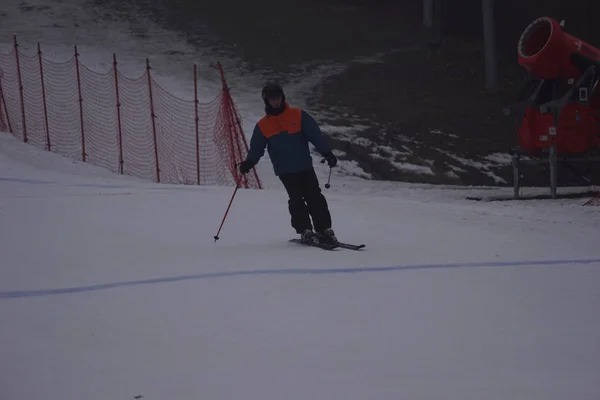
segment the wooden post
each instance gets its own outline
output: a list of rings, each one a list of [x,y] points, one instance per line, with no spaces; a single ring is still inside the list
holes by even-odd
[[[119,90],[118,79],[117,62],[115,53],[113,53],[113,59],[114,73],[116,93],[116,105],[117,115],[118,129],[119,163],[119,173],[123,175],[123,167],[124,163],[123,156],[122,130],[121,122],[120,103]]]
[[[194,83],[194,94],[195,116],[195,134],[196,156],[197,180],[197,185],[200,185],[200,167],[199,144],[199,126],[198,107],[199,103],[198,98],[197,71],[197,66],[195,63],[193,67]]]
[[[86,153],[85,138],[84,129],[83,106],[83,100],[82,95],[81,82],[79,62],[79,55],[77,50],[77,46],[75,44],[74,48],[74,52],[76,68],[76,73],[78,89],[78,97],[80,117],[81,142],[81,149],[82,161],[86,163]]]
[[[39,65],[41,84],[44,115],[46,136],[46,142],[47,150],[51,152],[51,144],[50,139],[48,118],[46,97],[45,84],[44,82],[43,65],[41,47],[39,41],[37,44]]]
[[[156,125],[155,120],[156,116],[154,110],[152,83],[149,60],[150,59],[146,58],[146,62],[148,85],[150,105],[150,112],[152,124],[153,134],[154,149],[155,161],[156,179],[159,184],[160,182],[160,173],[158,151],[158,145],[157,140]]]
[[[433,12],[434,4],[433,0],[423,0],[423,24],[426,28],[431,29],[433,26]]]
[[[17,68],[18,81],[19,87],[21,108],[21,112],[23,131],[23,141],[28,143],[26,119],[25,108],[24,92],[22,82],[21,70],[20,65],[18,45],[16,35],[14,35],[14,43],[15,53]]]
[[[0,104],[2,107],[4,111],[4,115],[6,116],[6,121],[10,133],[13,133],[12,127],[10,121],[10,116],[9,116],[6,103],[2,86],[2,78],[1,69],[0,72]],[[0,109],[0,112],[2,112],[2,109]]]
[[[491,93],[496,93],[498,89],[496,49],[495,38],[494,15],[494,0],[482,0],[482,17],[484,46],[485,68],[485,81],[486,89]]]

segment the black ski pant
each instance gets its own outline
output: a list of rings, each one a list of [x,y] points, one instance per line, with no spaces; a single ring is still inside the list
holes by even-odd
[[[309,169],[298,173],[288,174],[283,174],[279,176],[289,196],[288,204],[292,227],[300,234],[307,229],[313,229],[313,223],[315,232],[323,232],[326,228],[331,228],[332,224],[331,217],[327,202],[321,190],[314,168]]]

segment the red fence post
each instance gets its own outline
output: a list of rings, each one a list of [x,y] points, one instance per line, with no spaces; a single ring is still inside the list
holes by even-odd
[[[233,135],[234,131],[238,133],[241,137],[245,146],[246,153],[248,150],[248,146],[247,141],[244,135],[240,120],[228,87],[226,81],[222,66],[219,61],[217,64],[219,69],[223,86],[226,111],[228,115],[230,130],[229,129],[230,136],[232,157],[235,161],[235,150],[237,149],[239,160],[243,159],[242,149],[239,141],[239,137],[235,137],[235,145],[234,142]],[[258,188],[262,190],[262,186],[256,170],[254,168],[253,173],[257,183]],[[244,183],[247,189],[248,185],[248,180],[244,177]],[[233,128],[235,127],[238,129],[237,131]]]
[[[24,97],[21,72],[20,66],[19,53],[16,35],[13,35],[14,43],[15,53],[17,68],[18,81],[19,85],[20,97],[21,107],[21,111],[23,130],[23,141],[28,142],[27,134],[26,121],[24,101]]]
[[[78,97],[80,117],[81,141],[81,147],[82,161],[86,163],[86,150],[85,143],[84,126],[83,107],[82,103],[83,103],[80,74],[79,61],[79,55],[77,50],[77,46],[75,44],[74,49],[74,53],[76,68],[76,73],[78,89]]]
[[[152,124],[153,133],[154,149],[155,156],[156,178],[158,183],[160,183],[160,173],[158,153],[158,149],[156,129],[154,106],[153,100],[152,81],[150,71],[150,66],[148,58],[146,58],[146,64],[148,83],[149,96],[150,104],[150,108]]]
[[[195,101],[194,99],[195,107],[195,131],[196,153],[197,180],[197,185],[200,185],[200,168],[199,145],[199,126],[198,107],[199,103],[198,102],[198,98],[197,75],[197,66],[195,63],[193,68],[194,72],[194,95]]]
[[[120,107],[119,88],[118,79],[117,62],[115,53],[113,53],[113,64],[115,81],[116,97],[117,120],[118,124],[118,129],[119,163],[119,173],[123,175],[123,167],[124,163],[123,156],[122,133],[121,118]]]
[[[230,134],[231,140],[234,165],[236,160],[242,161],[242,155],[241,150],[239,144],[239,138],[235,135],[236,131],[236,126],[234,120],[233,112],[231,105],[232,103],[230,91],[228,90],[225,100],[226,104],[226,108],[229,120],[228,124],[230,128]],[[248,178],[244,175],[242,180],[245,188],[249,188],[248,182]]]
[[[237,168],[236,167],[236,157],[234,140],[233,133],[233,125],[231,121],[231,118],[228,106],[229,87],[225,87],[223,90],[223,96],[222,105],[224,108],[226,114],[230,146],[230,155],[232,166],[233,174],[236,181],[239,181]]]
[[[4,110],[4,114],[6,118],[6,123],[8,126],[9,132],[13,134],[12,127],[10,121],[10,116],[9,116],[6,103],[2,86],[2,72],[0,69],[0,104]],[[2,110],[0,107],[0,112],[1,114]]]
[[[226,113],[227,122],[228,130],[229,141],[230,143],[229,148],[230,154],[232,175],[233,175],[236,182],[239,182],[238,177],[238,173],[235,162],[235,153],[233,141],[232,129],[232,125],[229,116],[229,111],[227,106],[228,102],[229,89],[225,80],[223,70],[219,61],[217,65],[220,72],[222,84],[222,92],[221,107],[221,111]]]
[[[236,137],[234,139],[235,150],[237,150],[237,159],[241,161],[243,157],[240,144],[240,140],[237,134],[237,126],[235,122],[234,110],[232,106],[232,102],[231,93],[228,96],[228,103],[227,105],[229,112],[232,128],[233,126],[232,133],[236,133]],[[248,187],[248,181],[246,177],[244,177],[244,183],[247,189]]]
[[[247,153],[249,149],[247,141],[245,136],[243,133],[243,129],[238,114],[234,105],[233,102],[232,98],[230,96],[230,106],[235,117],[236,126],[237,126],[240,133],[240,135],[244,144],[245,150]],[[262,185],[258,176],[256,169],[253,169],[253,173],[254,175],[259,189],[262,189]]]
[[[51,146],[49,130],[48,115],[47,111],[46,94],[44,80],[43,67],[41,47],[39,41],[37,44],[40,75],[42,92],[42,96],[44,113],[45,124],[46,136],[46,140],[47,150],[51,152]]]

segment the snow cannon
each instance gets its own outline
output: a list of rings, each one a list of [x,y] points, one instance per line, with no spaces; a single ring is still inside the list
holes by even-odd
[[[600,50],[581,40],[563,31],[563,25],[548,17],[542,17],[533,21],[523,32],[517,46],[518,60],[519,64],[531,73],[531,77],[521,92],[517,109],[518,142],[521,149],[527,155],[538,156],[547,153],[554,143],[558,156],[583,155],[595,150],[600,150],[600,88],[598,82],[600,75]]]
[[[540,79],[561,79],[577,78],[583,74],[589,67],[595,65],[600,67],[600,50],[576,37],[564,32],[562,24],[549,17],[540,17],[527,26],[520,38],[517,46],[519,64]]]

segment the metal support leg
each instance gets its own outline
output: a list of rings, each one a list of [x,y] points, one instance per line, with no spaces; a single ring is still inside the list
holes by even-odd
[[[550,181],[550,193],[553,200],[557,197],[557,163],[556,144],[554,143],[550,148],[549,159]]]
[[[514,197],[515,199],[519,198],[520,186],[520,174],[519,170],[520,156],[519,154],[513,154],[512,157],[513,177],[513,181]]]
[[[549,136],[552,140],[551,145],[549,151],[549,159],[550,181],[550,194],[552,199],[555,199],[557,196],[557,138],[560,116],[565,103],[554,107],[552,112],[553,114],[554,126],[549,128]]]

